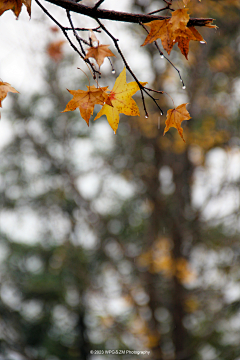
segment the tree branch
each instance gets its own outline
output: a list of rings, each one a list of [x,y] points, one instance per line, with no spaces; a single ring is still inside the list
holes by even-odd
[[[100,9],[79,4],[73,1],[69,0],[44,0],[46,1],[73,12],[88,16],[94,19],[106,19],[116,21],[126,22],[133,23],[140,23],[138,22],[146,23],[155,20],[162,20],[170,18],[170,16],[161,16],[138,14],[120,12],[109,10]],[[211,18],[191,18],[187,25],[190,26],[205,26],[215,20]]]

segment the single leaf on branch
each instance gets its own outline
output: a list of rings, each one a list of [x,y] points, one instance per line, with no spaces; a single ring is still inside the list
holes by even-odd
[[[21,11],[23,3],[27,8],[27,10],[30,17],[31,15],[31,0],[0,0],[0,17],[5,11],[10,10],[12,10],[18,19],[18,17]]]
[[[149,23],[144,24],[145,26],[150,27],[150,31],[144,42],[141,46],[144,46],[157,40],[160,38],[162,42],[163,48],[168,52],[166,53],[170,54],[173,46],[174,45],[173,40],[172,29],[171,31],[172,26],[169,22],[169,18],[164,20],[155,20]]]
[[[0,107],[2,107],[2,100],[5,99],[8,93],[8,92],[19,93],[17,90],[8,83],[6,82],[1,82],[0,80]],[[1,115],[0,113],[0,117],[1,119]]]
[[[171,109],[170,108],[167,112],[167,118],[165,122],[165,127],[163,136],[168,131],[170,127],[173,127],[177,129],[179,134],[182,138],[185,143],[185,141],[183,137],[183,130],[181,126],[181,122],[185,120],[189,120],[192,118],[186,108],[187,103],[179,105],[177,108]]]
[[[89,121],[90,117],[93,113],[94,107],[97,104],[104,105],[105,101],[106,102],[110,103],[108,99],[108,95],[106,91],[108,87],[97,88],[93,85],[94,86],[87,86],[88,90],[87,91],[81,90],[67,90],[73,95],[73,99],[69,101],[64,111],[62,112],[73,111],[77,108],[79,108],[81,116],[86,122],[89,127]]]
[[[139,109],[136,103],[131,97],[139,90],[139,86],[137,82],[133,82],[127,83],[126,80],[126,68],[124,68],[117,79],[112,90],[109,95],[109,99],[111,102],[112,106],[110,106],[106,103],[97,115],[94,120],[96,120],[102,116],[102,115],[106,115],[108,121],[115,134],[118,128],[119,120],[119,114],[122,113],[129,116],[140,116]],[[147,84],[146,82],[141,82],[142,87]]]
[[[92,58],[94,58],[96,61],[99,67],[103,64],[105,57],[115,56],[112,52],[112,51],[107,48],[111,45],[97,45],[99,46],[89,48],[85,57],[85,59]]]

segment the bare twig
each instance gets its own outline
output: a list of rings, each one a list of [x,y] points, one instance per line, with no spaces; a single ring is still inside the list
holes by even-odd
[[[166,6],[166,7],[153,11],[147,14],[148,15],[152,15],[157,13],[168,9],[172,11],[173,11],[175,10],[168,7],[170,6]]]
[[[95,77],[95,73],[100,73],[95,69],[94,69],[92,65],[88,59],[86,60],[84,59],[85,57],[77,48],[73,43],[69,37],[64,27],[55,19],[41,3],[37,0],[36,1],[36,2],[38,5],[51,20],[61,29],[64,35],[67,39],[70,45],[74,50],[74,51],[78,53],[78,54],[85,62],[89,64],[94,74],[94,79]]]
[[[177,69],[173,63],[166,57],[159,47],[159,46],[155,40],[154,43],[154,44],[157,49],[159,52],[160,56],[166,59],[177,72],[179,76],[180,80],[182,82],[182,86],[185,90],[185,86],[179,69]],[[145,24],[140,23],[141,26],[145,29],[147,33],[149,33],[148,29],[143,25]]]
[[[95,5],[93,8],[93,10],[95,10],[106,0],[99,0]]]
[[[169,1],[165,0],[163,1],[167,4],[166,7],[153,11],[149,13],[147,14],[149,15],[153,15],[153,14],[169,9],[167,10],[175,11],[169,7],[172,5],[172,1]]]
[[[148,118],[148,116],[149,116],[147,111],[144,97],[144,93],[145,93],[152,99],[159,109],[162,115],[163,113],[163,112],[161,108],[159,106],[156,99],[150,94],[148,92],[146,88],[141,84],[136,76],[131,69],[126,60],[118,44],[118,39],[115,38],[106,28],[100,21],[101,20],[97,19],[96,20],[100,26],[107,35],[111,38],[113,42],[126,67],[126,68],[138,84],[141,94],[142,101],[145,113],[145,117]]]
[[[82,52],[84,55],[85,56],[86,54],[84,49],[82,45],[82,41],[83,42],[89,46],[91,46],[91,44],[85,40],[79,37],[79,36],[76,32],[75,28],[74,28],[72,20],[70,15],[70,11],[68,10],[66,10],[67,16],[70,24],[73,31],[74,35],[78,42]]]
[[[93,28],[95,29],[83,28],[78,28],[74,27],[74,30],[77,31],[87,31],[91,30],[95,32],[101,33],[101,30],[98,29],[101,27]],[[72,27],[70,28],[65,27],[65,29],[66,31],[71,30],[73,30]]]

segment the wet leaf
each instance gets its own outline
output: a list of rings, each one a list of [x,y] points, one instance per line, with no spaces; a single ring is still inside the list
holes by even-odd
[[[179,134],[182,138],[185,143],[185,141],[183,137],[183,130],[181,126],[181,123],[182,121],[191,119],[191,117],[189,113],[186,108],[187,102],[186,104],[182,104],[178,106],[179,107],[173,109],[169,109],[167,112],[167,118],[165,123],[164,136],[167,131],[168,131],[170,127],[173,127],[177,129]]]
[[[100,88],[96,88],[93,84],[93,86],[87,86],[88,90],[87,91],[81,90],[67,90],[73,95],[73,99],[69,101],[64,111],[62,112],[73,111],[77,108],[79,108],[80,112],[81,115],[88,125],[89,127],[89,121],[90,117],[93,113],[94,107],[97,104],[103,105],[106,100],[107,102],[108,96],[109,95],[105,92],[107,89],[107,87]]]
[[[102,115],[106,115],[108,121],[110,125],[116,134],[119,122],[119,114],[122,113],[129,116],[138,116],[140,115],[138,107],[136,103],[132,98],[132,97],[139,89],[137,82],[133,82],[127,83],[126,80],[126,68],[124,68],[117,79],[112,90],[109,95],[109,99],[113,105],[111,106],[105,104],[97,115],[94,120],[96,120],[102,116]],[[140,83],[144,86],[148,83]]]

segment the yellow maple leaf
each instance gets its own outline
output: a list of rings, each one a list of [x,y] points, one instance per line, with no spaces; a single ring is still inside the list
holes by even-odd
[[[99,66],[99,67],[103,64],[105,57],[114,56],[115,56],[112,52],[112,51],[107,48],[111,45],[97,45],[99,46],[89,48],[85,57],[85,59],[91,58],[95,58],[96,61]]]
[[[132,97],[139,89],[137,82],[133,82],[127,83],[126,80],[126,68],[124,68],[117,79],[112,90],[109,95],[109,100],[111,101],[112,107],[107,104],[104,105],[97,115],[94,120],[96,120],[102,116],[102,115],[106,115],[108,121],[115,134],[118,128],[119,120],[119,114],[122,113],[129,116],[138,116],[140,115],[138,107],[136,103],[132,98]],[[140,82],[143,86],[147,84],[146,82]]]
[[[19,92],[8,83],[6,82],[1,82],[0,80],[0,107],[2,107],[2,100],[5,99],[8,93],[8,92],[19,93]],[[1,114],[0,116],[1,118]]]
[[[1,0],[0,3],[0,17],[5,11],[10,10],[12,10],[18,19],[18,17],[21,11],[23,3],[27,8],[27,10],[29,14],[30,17],[31,15],[31,0]]]
[[[107,87],[100,88],[96,88],[93,84],[93,86],[87,86],[88,90],[89,91],[79,90],[67,90],[73,95],[73,99],[69,101],[64,111],[61,112],[73,111],[77,108],[79,108],[80,112],[81,115],[86,122],[89,127],[89,121],[90,117],[93,113],[94,107],[97,104],[103,105],[107,100],[108,98],[108,94],[106,93]]]
[[[179,134],[182,138],[185,143],[185,141],[183,137],[183,130],[181,126],[181,123],[182,121],[191,119],[191,117],[189,113],[186,108],[187,103],[179,105],[177,108],[171,109],[170,108],[167,112],[167,118],[165,122],[166,126],[165,127],[163,136],[168,131],[170,127],[173,127],[177,129]]]

